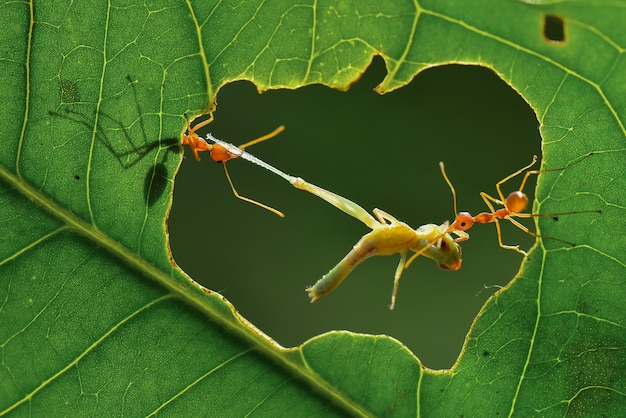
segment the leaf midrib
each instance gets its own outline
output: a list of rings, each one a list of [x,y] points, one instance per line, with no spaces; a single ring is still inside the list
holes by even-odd
[[[352,415],[371,416],[362,406],[358,405],[316,374],[312,374],[301,354],[297,357],[290,356],[287,350],[280,346],[236,313],[231,317],[225,316],[207,300],[208,295],[194,282],[189,279],[176,280],[91,224],[85,221],[53,200],[19,176],[0,164],[0,179],[4,180],[14,189],[63,223],[61,227],[47,234],[16,253],[14,257],[48,239],[51,235],[55,235],[62,230],[71,230],[81,235],[104,249],[139,273],[165,287],[172,294],[164,297],[176,297],[207,315],[211,321],[227,330],[232,334],[239,338],[305,383],[313,387],[315,391],[331,400],[339,407]],[[31,393],[9,408],[13,409],[29,399],[35,393],[65,371],[70,364],[50,377]],[[108,333],[92,344],[98,345],[102,339],[107,337]],[[86,355],[92,348],[88,348],[82,355]],[[75,361],[80,360],[80,355]],[[161,301],[163,297],[156,300]]]

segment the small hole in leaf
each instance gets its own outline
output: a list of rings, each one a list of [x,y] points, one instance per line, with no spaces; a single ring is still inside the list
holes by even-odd
[[[564,21],[561,17],[554,15],[546,15],[544,19],[544,29],[543,33],[544,37],[548,42],[553,43],[565,43],[565,25]]]

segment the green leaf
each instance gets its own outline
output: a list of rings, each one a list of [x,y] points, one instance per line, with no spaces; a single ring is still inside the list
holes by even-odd
[[[317,416],[334,414],[451,416],[458,415],[616,416],[626,407],[625,260],[626,237],[617,225],[623,225],[626,183],[624,33],[624,2],[529,4],[518,2],[461,1],[324,3],[250,2],[183,3],[179,2],[82,4],[43,1],[35,3],[4,2],[0,7],[1,119],[5,140],[0,143],[0,209],[3,234],[0,240],[0,414],[29,415],[226,415]],[[492,68],[531,104],[541,124],[544,169],[561,168],[591,151],[594,155],[566,170],[541,174],[533,210],[544,213],[600,209],[603,213],[539,220],[538,232],[576,243],[577,247],[540,239],[517,278],[489,300],[474,322],[462,354],[452,370],[438,373],[424,367],[402,344],[390,338],[339,332],[320,336],[297,348],[285,351],[241,317],[225,299],[190,280],[171,260],[165,227],[175,175],[181,160],[179,137],[185,125],[183,114],[195,115],[209,109],[219,88],[233,80],[251,79],[261,90],[318,83],[344,90],[361,75],[376,54],[384,59],[389,73],[378,89],[383,93],[403,86],[425,68],[451,63],[472,63]],[[564,22],[564,42],[555,43],[543,37],[546,16],[556,16]]]

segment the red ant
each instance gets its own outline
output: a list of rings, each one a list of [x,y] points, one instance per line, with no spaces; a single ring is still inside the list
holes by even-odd
[[[590,153],[562,168],[543,170],[528,170],[537,162],[537,155],[533,156],[532,162],[496,183],[496,188],[499,198],[497,199],[484,192],[479,193],[491,212],[483,212],[473,217],[469,212],[457,212],[456,193],[452,184],[446,175],[443,162],[440,162],[440,167],[445,180],[451,189],[454,201],[455,220],[449,227],[449,232],[460,231],[465,231],[471,228],[474,223],[495,223],[497,231],[499,245],[503,248],[513,250],[526,256],[526,252],[519,249],[519,245],[507,245],[502,242],[501,229],[498,220],[505,219],[529,235],[540,238],[556,240],[575,247],[575,244],[558,238],[537,234],[513,218],[530,218],[544,216],[554,217],[560,215],[583,213],[602,213],[598,210],[543,214],[523,213],[530,201],[523,191],[529,176],[547,172],[562,171],[594,154]],[[501,185],[525,171],[526,172],[518,190],[510,193],[505,200]],[[468,239],[468,235],[454,239],[458,242]],[[493,204],[502,205],[501,209],[496,210]]]
[[[228,181],[235,196],[240,199],[263,208],[281,217],[285,217],[283,213],[271,207],[259,202],[243,196],[239,195],[234,186],[225,163],[231,159],[243,157],[244,154],[249,155],[244,149],[250,146],[274,137],[284,130],[284,126],[281,126],[272,132],[268,134],[239,146],[226,143],[218,143],[210,144],[203,138],[196,134],[197,130],[211,123],[214,119],[212,115],[206,120],[197,124],[192,127],[185,113],[185,118],[187,122],[187,131],[182,138],[182,144],[188,144],[197,161],[200,161],[199,152],[209,151],[210,157],[216,162],[223,163],[224,170]]]

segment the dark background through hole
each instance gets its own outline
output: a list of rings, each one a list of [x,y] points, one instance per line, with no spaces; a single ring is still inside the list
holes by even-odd
[[[432,261],[421,257],[403,274],[395,312],[388,309],[395,270],[400,256],[377,257],[364,261],[335,292],[310,305],[305,289],[333,267],[369,229],[364,225],[321,200],[291,187],[287,182],[243,160],[230,161],[229,169],[239,193],[284,211],[285,220],[233,197],[221,167],[205,156],[199,165],[188,150],[177,179],[169,225],[171,247],[175,260],[192,278],[229,299],[240,313],[283,346],[292,347],[320,333],[337,330],[389,335],[405,343],[429,368],[451,368],[476,315],[489,296],[516,276],[523,256],[498,247],[494,225],[477,225],[470,231],[471,239],[463,244],[463,267],[458,271],[442,271]],[[217,137],[238,145],[269,132],[283,123],[287,130],[279,136],[249,149],[251,153],[292,175],[296,175],[350,199],[369,211],[378,207],[415,228],[424,223],[440,223],[453,218],[452,197],[439,172],[438,161],[443,160],[459,197],[459,209],[474,212],[487,210],[478,193],[483,190],[495,196],[495,182],[530,162],[533,154],[539,154],[540,139],[535,115],[520,96],[488,69],[468,66],[447,66],[426,70],[406,87],[381,97],[372,90],[385,76],[384,62],[377,59],[359,82],[344,94],[322,86],[309,86],[295,91],[281,90],[258,94],[252,84],[239,81],[220,90],[215,122],[207,128]],[[504,228],[504,241],[528,249],[535,240],[513,227]],[[506,192],[518,187],[519,179],[505,187]],[[534,181],[527,188],[532,196]]]

